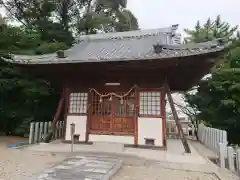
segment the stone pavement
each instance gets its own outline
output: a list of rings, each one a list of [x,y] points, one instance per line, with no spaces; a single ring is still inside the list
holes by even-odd
[[[116,172],[120,168],[122,164],[122,160],[116,158],[105,156],[75,156],[68,158],[59,164],[50,168],[49,168],[42,172],[33,176],[28,180],[37,180],[35,179],[42,180],[109,180]]]

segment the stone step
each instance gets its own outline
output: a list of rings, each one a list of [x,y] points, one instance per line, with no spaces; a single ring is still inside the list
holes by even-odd
[[[48,168],[41,172],[37,174],[30,176],[28,180],[37,180],[35,179],[42,180],[96,180],[110,180],[113,175],[120,169],[123,163],[123,161],[117,158],[104,156],[74,156],[66,159],[59,164],[59,163],[52,167]]]
[[[93,144],[93,148],[96,150],[106,152],[117,152],[115,153],[123,152],[124,150],[124,144],[120,143],[108,142],[100,141],[102,142],[94,142]]]

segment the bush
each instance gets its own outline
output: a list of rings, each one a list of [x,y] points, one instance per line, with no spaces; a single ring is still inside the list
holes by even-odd
[[[39,46],[35,51],[36,54],[42,54],[53,53],[59,50],[63,50],[67,49],[67,46],[63,43],[56,42],[52,43],[45,43]]]

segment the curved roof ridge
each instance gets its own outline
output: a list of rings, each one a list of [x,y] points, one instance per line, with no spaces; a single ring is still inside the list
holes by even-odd
[[[214,48],[221,45],[221,41],[224,39],[220,38],[217,38],[219,39],[215,39],[210,41],[198,43],[194,43],[180,44],[158,44],[160,45],[164,48],[168,49],[177,50],[194,49],[200,48],[198,49],[205,48]]]
[[[78,38],[77,39],[78,43],[80,40],[80,42],[86,40],[91,40],[89,41],[96,40],[113,39],[135,37],[148,36],[157,35],[162,33],[166,33],[166,34],[170,33],[171,34],[175,34],[178,28],[178,24],[167,27],[152,29],[147,29],[130,31],[118,32],[103,33],[95,34],[83,35]]]

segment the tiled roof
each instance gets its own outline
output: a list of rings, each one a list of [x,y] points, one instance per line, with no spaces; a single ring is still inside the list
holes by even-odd
[[[64,63],[75,63],[92,62],[115,61],[143,60],[150,59],[160,59],[189,56],[214,52],[220,51],[224,49],[224,46],[218,40],[205,43],[193,44],[174,44],[173,37],[175,34],[176,26],[170,26],[172,27],[152,30],[133,31],[125,32],[111,33],[91,35],[85,35],[77,39],[77,43],[71,48],[64,52],[65,58],[58,58],[56,53],[52,54],[36,56],[31,56],[17,55],[13,56],[13,62],[21,64],[41,64]],[[157,44],[161,47],[161,52],[157,53],[154,50],[154,45],[158,45]]]
[[[148,36],[156,35],[160,33],[171,34],[173,35],[176,34],[176,30],[178,29],[178,25],[172,25],[172,26],[161,28],[154,29],[140,30],[129,31],[121,32],[117,32],[103,33],[88,35],[83,35],[76,39],[79,40],[97,40],[102,39],[100,40],[107,39],[125,38],[127,38],[125,37],[131,38],[131,37]]]

